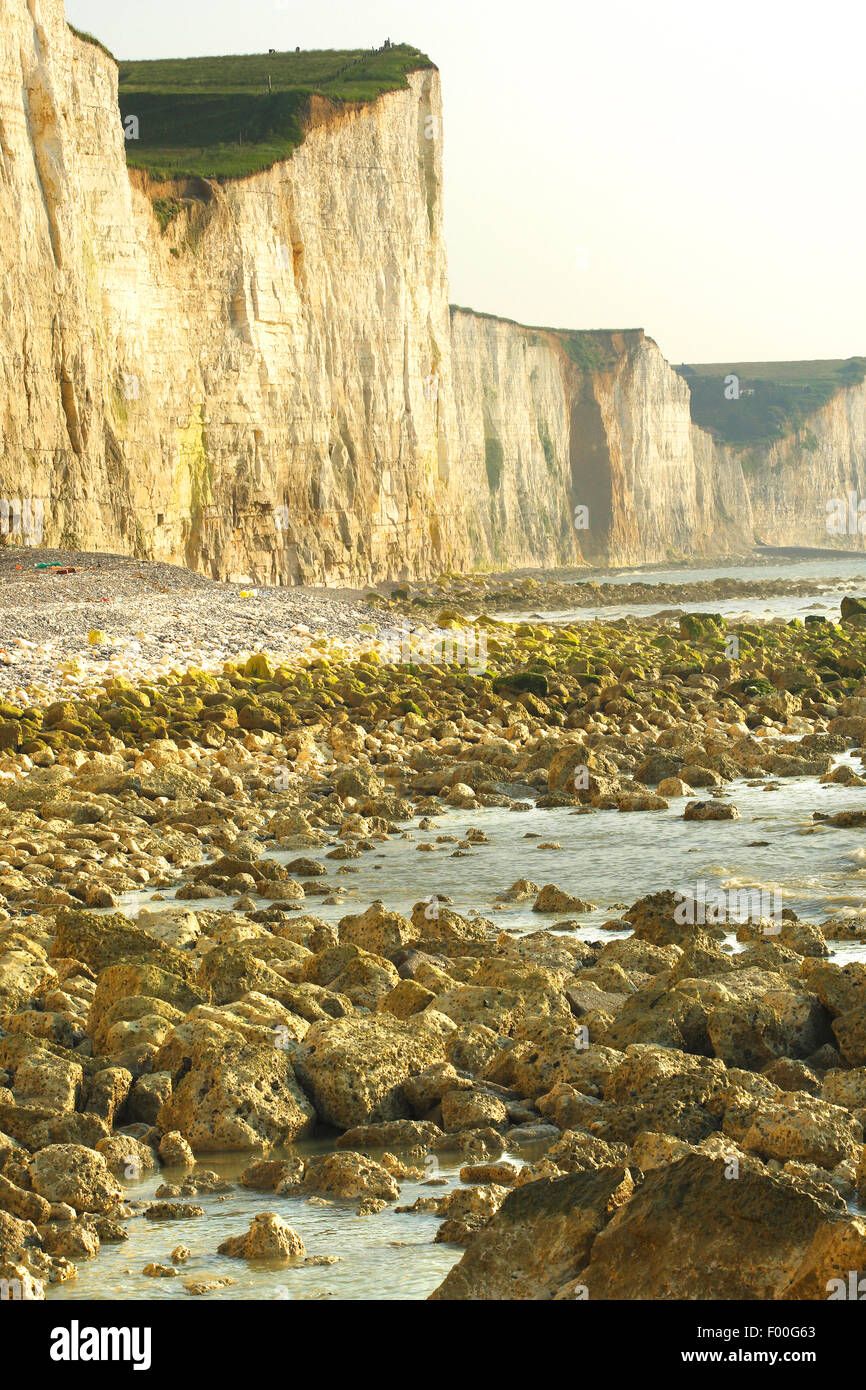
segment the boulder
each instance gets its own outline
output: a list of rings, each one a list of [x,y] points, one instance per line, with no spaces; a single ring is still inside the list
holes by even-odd
[[[188,957],[157,940],[120,913],[101,915],[84,910],[63,908],[57,914],[57,933],[51,951],[52,959],[70,958],[82,962],[97,973],[116,963],[144,957],[160,964],[163,969],[185,975],[191,968]]]
[[[694,1300],[770,1300],[781,1297],[803,1262],[818,1229],[838,1220],[838,1210],[782,1177],[740,1165],[736,1178],[725,1159],[692,1154],[650,1170],[630,1201],[596,1237],[588,1263],[577,1275],[591,1301],[679,1300],[685,1293]]]
[[[288,1143],[311,1132],[315,1123],[315,1111],[297,1083],[288,1052],[266,1043],[234,1043],[204,1049],[196,1066],[183,1075],[159,1111],[156,1124],[164,1131],[178,1131],[196,1153],[211,1151],[265,1150],[272,1145]]]
[[[491,1301],[549,1299],[587,1263],[595,1238],[635,1189],[628,1170],[618,1166],[527,1183],[509,1192],[496,1214],[471,1241],[463,1256],[429,1298],[434,1301],[455,1300]]]
[[[381,1164],[362,1154],[350,1150],[317,1156],[308,1160],[303,1179],[303,1189],[343,1199],[354,1199],[360,1197],[370,1197],[388,1202],[396,1200],[399,1195],[399,1188],[393,1176]]]
[[[304,1244],[300,1236],[276,1213],[264,1212],[257,1215],[253,1220],[248,1231],[242,1235],[230,1238],[218,1245],[218,1253],[235,1258],[273,1260],[287,1260],[305,1255]]]
[[[442,1123],[446,1132],[484,1128],[502,1129],[508,1124],[508,1111],[505,1104],[497,1097],[479,1090],[452,1089],[444,1093],[441,1101]]]
[[[534,912],[555,914],[574,913],[585,913],[593,910],[593,905],[551,884],[547,884],[540,889],[532,908]]]
[[[403,1089],[404,1083],[435,1062],[445,1059],[443,1034],[426,1025],[422,1014],[408,1020],[398,1020],[383,1013],[368,1017],[340,1019],[314,1024],[292,1057],[295,1071],[304,1089],[311,1098],[320,1119],[341,1129],[411,1116],[412,1111]]]
[[[739,812],[735,806],[727,802],[719,800],[710,800],[708,801],[690,801],[686,806],[683,817],[684,821],[730,821],[739,819]]]
[[[863,1143],[863,1127],[848,1111],[809,1095],[785,1092],[777,1102],[761,1102],[741,1142],[746,1151],[757,1153],[762,1159],[795,1160],[832,1170],[842,1161],[857,1159]]]
[[[417,933],[410,920],[395,912],[388,911],[382,902],[377,901],[362,914],[343,917],[338,924],[339,942],[353,944],[370,953],[382,957],[389,957],[415,938]]]
[[[76,1211],[100,1213],[113,1211],[122,1200],[123,1190],[113,1175],[105,1158],[94,1150],[77,1144],[54,1144],[43,1148],[30,1159],[28,1170],[33,1190],[51,1203],[66,1203]]]

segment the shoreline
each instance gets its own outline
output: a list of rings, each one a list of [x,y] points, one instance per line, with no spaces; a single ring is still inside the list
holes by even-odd
[[[394,637],[394,626],[416,628],[428,636],[452,629],[462,618],[473,622],[480,612],[516,612],[513,621],[546,621],[537,608],[574,610],[646,604],[647,613],[633,615],[641,624],[678,616],[677,603],[724,601],[733,598],[803,596],[836,597],[842,589],[860,587],[859,579],[739,579],[720,576],[712,580],[690,581],[659,583],[637,580],[628,584],[579,580],[583,571],[552,571],[543,584],[529,572],[442,578],[422,584],[380,585],[375,589],[263,588],[214,580],[176,566],[99,553],[0,547],[0,613],[5,631],[0,646],[0,694],[26,693],[28,700],[41,705],[68,691],[92,690],[103,678],[115,676],[144,680],[191,668],[218,672],[226,661],[243,660],[263,650],[279,661],[313,656],[325,640],[330,651],[357,655],[372,642]],[[52,564],[67,572],[55,575],[45,567]]]
[[[216,674],[190,670],[153,681],[120,679],[45,707],[0,707],[0,1051],[0,1203],[22,1244],[2,1268],[8,1277],[63,1283],[135,1222],[180,1219],[193,1256],[165,1266],[179,1294],[232,1297],[232,1262],[269,1256],[298,1271],[332,1252],[304,1250],[292,1214],[325,1201],[335,1220],[392,1210],[439,1219],[435,1240],[463,1250],[432,1298],[572,1297],[575,1282],[595,1297],[670,1296],[664,1268],[620,1263],[614,1238],[621,1225],[630,1249],[658,1208],[684,1246],[701,1251],[700,1297],[804,1298],[837,1273],[833,1231],[850,1261],[866,1238],[848,1213],[866,1200],[864,1164],[866,964],[834,962],[834,949],[866,940],[863,913],[834,912],[819,926],[789,910],[734,922],[739,951],[725,944],[731,923],[679,914],[677,883],[628,901],[587,935],[579,861],[566,881],[544,879],[545,813],[573,815],[575,833],[625,814],[636,847],[663,811],[705,855],[740,817],[731,789],[817,782],[828,800],[804,828],[831,838],[866,823],[856,759],[866,739],[866,613],[853,604],[842,623],[730,625],[710,615],[687,615],[677,624],[594,623],[561,630],[487,622],[488,669],[386,663],[372,650],[345,658],[312,650],[284,665],[261,652]],[[488,807],[514,813],[515,852],[494,891],[537,914],[536,930],[510,932],[506,920],[450,905],[448,863],[465,859],[483,876],[488,835],[472,817]],[[441,887],[401,913],[384,878],[376,896],[345,888],[359,864],[408,838],[411,851],[441,863]],[[736,1189],[721,1170],[734,1156],[759,1213],[752,1241],[733,1261],[689,1211],[712,1207],[723,1225],[738,1221]],[[547,1260],[565,1177],[576,1229],[599,1200],[606,1212],[564,1265]],[[253,1189],[269,1206],[215,1249],[207,1213]],[[789,1229],[795,1210],[808,1213],[808,1241],[787,1251],[785,1268],[768,1275],[759,1252]],[[214,1151],[248,1156],[239,1187],[206,1167]],[[134,1174],[165,1172],[152,1198],[136,1197]],[[125,893],[151,893],[135,920],[117,910]],[[467,817],[461,836],[435,817],[452,809]],[[531,1242],[512,1285],[514,1238]],[[316,913],[320,901],[340,911],[335,923]],[[303,1148],[316,1135],[327,1140],[323,1155]]]

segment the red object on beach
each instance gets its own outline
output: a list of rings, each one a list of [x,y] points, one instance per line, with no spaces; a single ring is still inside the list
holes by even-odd
[[[57,568],[52,571],[55,575],[63,575],[72,574],[78,572],[77,567],[67,567],[63,568]]]

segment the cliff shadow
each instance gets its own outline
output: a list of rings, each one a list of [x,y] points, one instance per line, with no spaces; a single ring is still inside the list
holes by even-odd
[[[607,557],[613,518],[613,484],[609,443],[600,407],[593,390],[591,379],[584,378],[572,402],[569,421],[569,450],[571,503],[577,537],[584,558],[602,561]]]

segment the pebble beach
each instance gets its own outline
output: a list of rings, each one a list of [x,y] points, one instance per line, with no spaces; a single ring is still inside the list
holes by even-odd
[[[6,661],[0,668],[0,1270],[33,1299],[490,1299],[818,1299],[866,1250],[866,919],[862,896],[866,720],[866,602],[850,595],[801,619],[732,622],[709,610],[556,623],[486,614],[497,580],[477,586],[471,606],[459,582],[439,581],[435,613],[400,586],[369,595],[245,589],[122,557],[43,553],[3,552],[0,579]],[[436,654],[395,656],[387,636],[403,626],[435,635],[466,627],[484,640],[485,665],[468,668]]]

